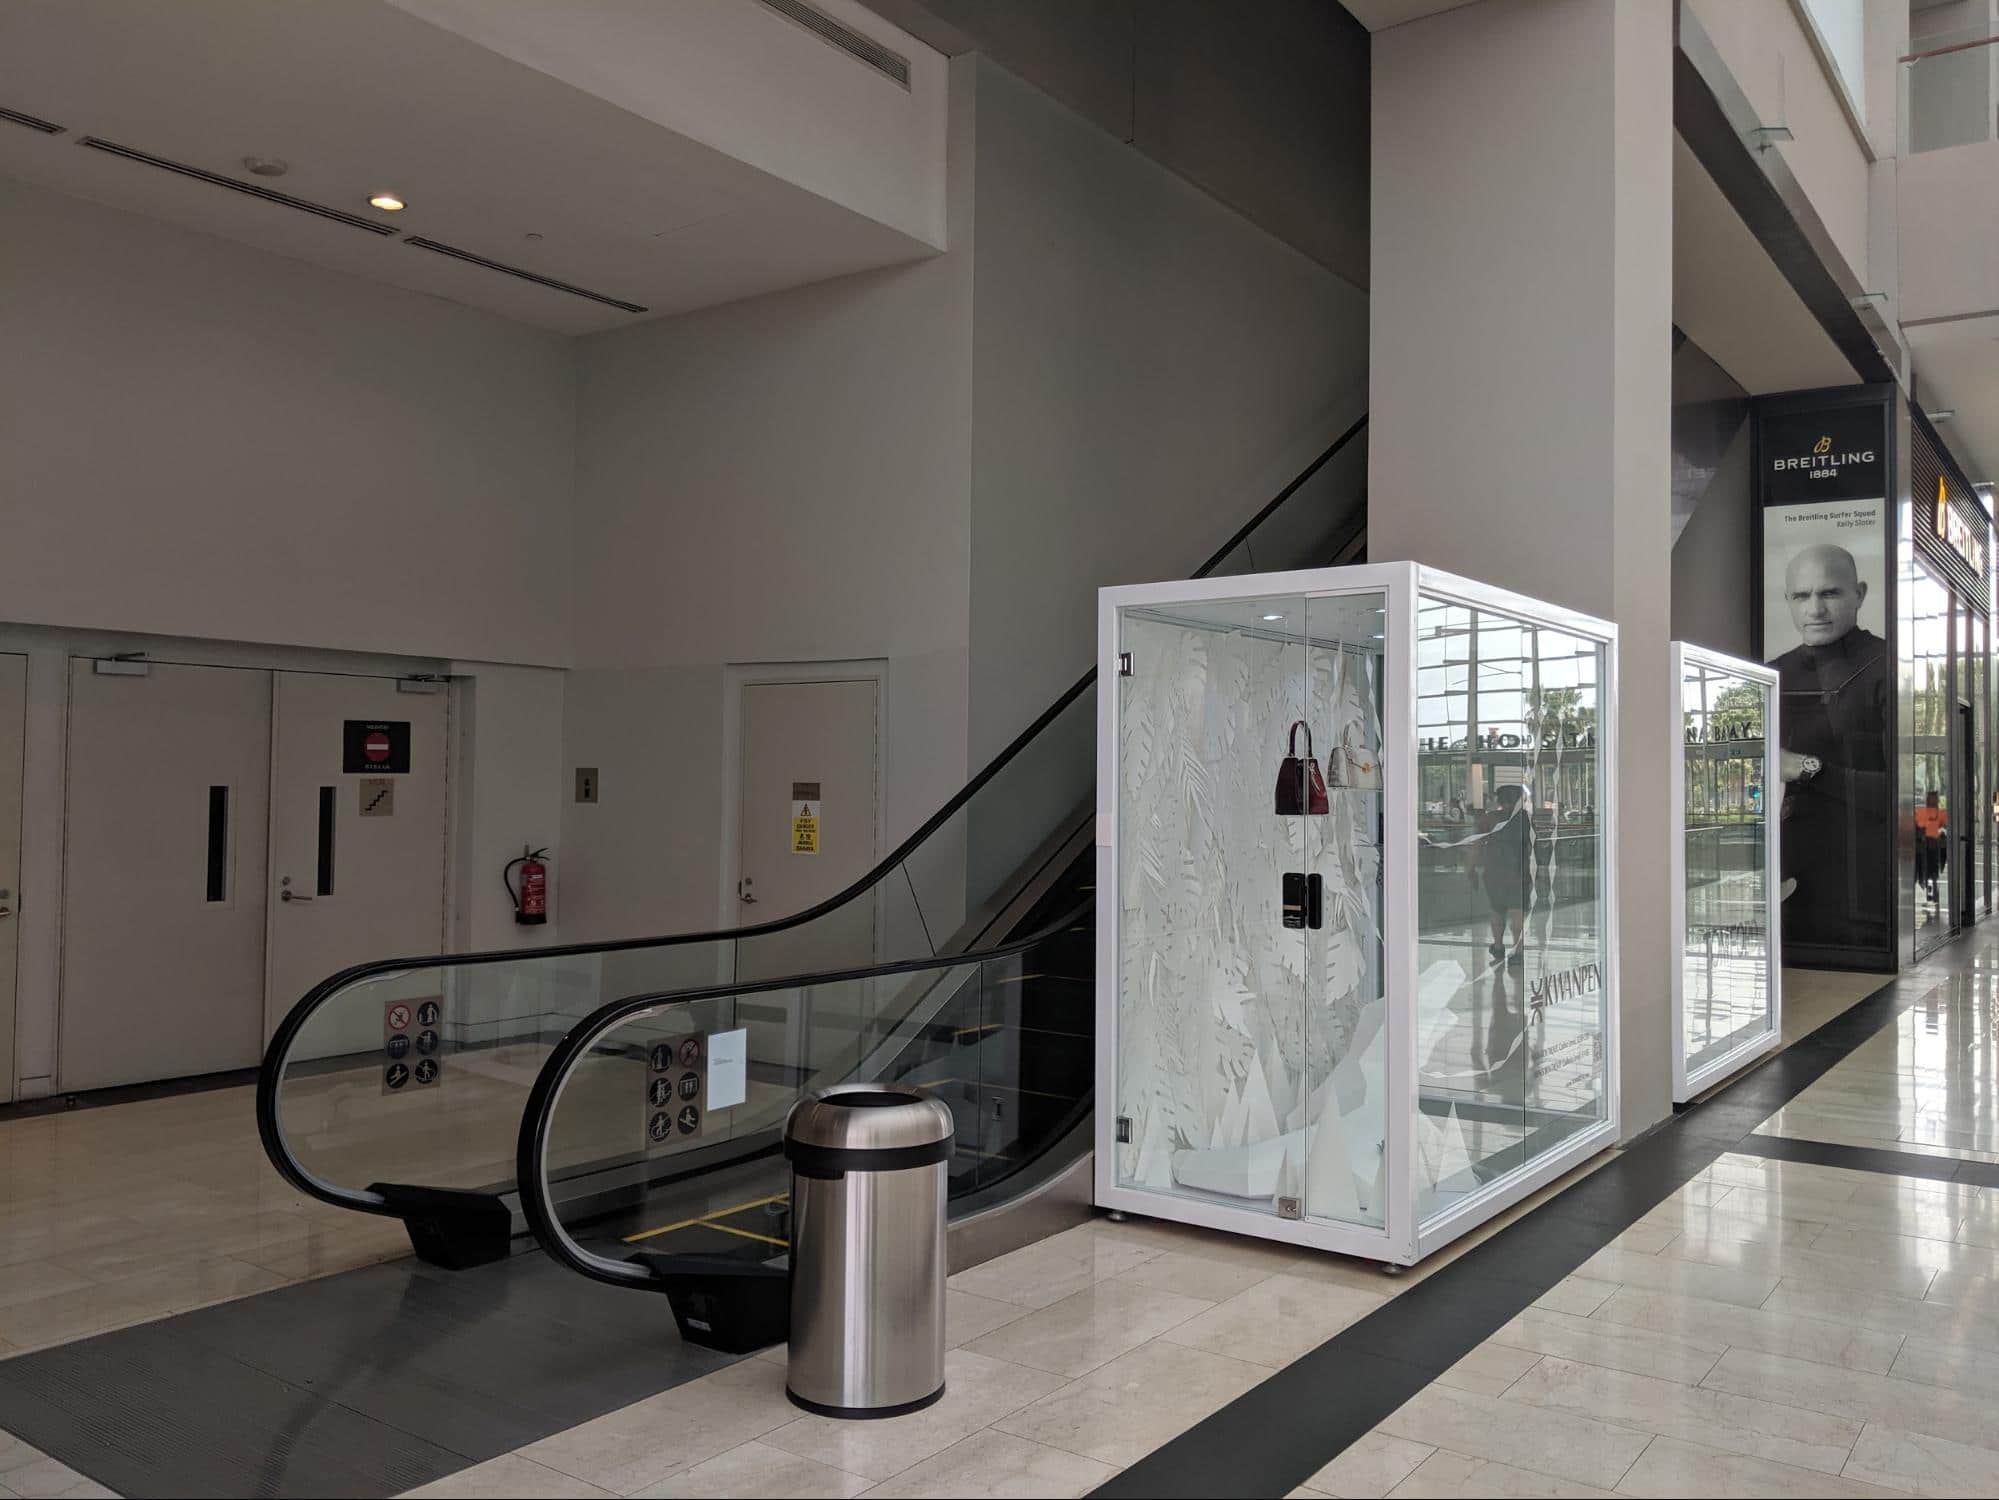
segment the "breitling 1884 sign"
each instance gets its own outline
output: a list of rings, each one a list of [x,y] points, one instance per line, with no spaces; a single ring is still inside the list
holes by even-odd
[[[1871,967],[1890,955],[1892,726],[1887,559],[1890,481],[1889,404],[1875,391],[1768,398],[1758,409],[1757,451],[1763,569],[1763,657],[1780,675],[1783,891],[1781,927],[1788,961]]]

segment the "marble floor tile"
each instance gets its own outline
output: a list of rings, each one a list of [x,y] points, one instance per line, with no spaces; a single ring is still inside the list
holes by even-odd
[[[1768,1193],[1742,1187],[1729,1197],[1728,1212],[1756,1211],[1853,1228],[1879,1230],[1952,1240],[1974,1202],[1944,1194],[1853,1195],[1838,1201],[1811,1198],[1786,1192]]]
[[[1713,1205],[1686,1204],[1669,1199],[1653,1208],[1639,1222],[1646,1225],[1669,1226],[1696,1237],[1788,1244],[1806,1244],[1824,1230],[1828,1221],[1805,1219],[1769,1200],[1746,1199],[1746,1207],[1738,1208],[1734,1190]]]
[[[1269,1277],[1290,1262],[1233,1264],[1180,1252],[1166,1252],[1118,1275],[1117,1280],[1214,1302],[1223,1301]]]
[[[1404,1481],[1388,1493],[1396,1497],[1514,1497],[1594,1497],[1614,1495],[1613,1491],[1490,1460],[1470,1457],[1441,1450],[1428,1458]]]
[[[1268,1368],[1155,1339],[993,1423],[999,1430],[1120,1467],[1127,1466],[1235,1399],[1270,1375]]]
[[[663,1481],[634,1492],[637,1497],[689,1497],[694,1500],[712,1496],[712,1500],[780,1500],[786,1497],[823,1497],[834,1500],[855,1496],[868,1489],[874,1481],[754,1440],[702,1462]]]
[[[946,1355],[946,1393],[936,1404],[908,1415],[865,1421],[843,1421],[791,1411],[794,1420],[759,1436],[764,1443],[877,1481],[889,1479],[1066,1384],[1061,1376],[989,1358],[961,1349]]]
[[[1859,1422],[1816,1411],[1789,1410],[1730,1388],[1693,1387],[1648,1376],[1545,1357],[1504,1398],[1508,1404],[1520,1403],[1586,1414],[1606,1422],[1828,1473],[1839,1473],[1859,1432]],[[1827,1366],[1810,1366],[1831,1374],[1844,1373]]]
[[[1539,1352],[1488,1341],[1479,1345],[1436,1377],[1438,1384],[1495,1396],[1500,1395],[1538,1360]]]
[[[1988,1496],[1999,1492],[1999,1463],[1991,1449],[1869,1421],[1864,1428],[1843,1474],[1850,1480],[1875,1483],[1900,1491],[1932,1495]]]
[[[1383,1295],[1279,1274],[1180,1323],[1164,1335],[1170,1341],[1278,1369],[1305,1354],[1389,1300]]]
[[[1879,1486],[1667,1437],[1656,1438],[1621,1481],[1616,1492],[1623,1495],[1657,1497],[1718,1496],[1795,1497],[1804,1500],[1832,1497],[1886,1496],[1899,1493]]]
[[[1945,1344],[1913,1339],[1905,1340],[1894,1364],[1887,1373],[1895,1378],[1945,1387],[1989,1399],[1999,1417],[1999,1347],[1988,1345]]]
[[[1023,1304],[987,1298],[946,1286],[946,1347],[955,1348],[1026,1315],[1030,1310]],[[780,1345],[775,1352],[780,1362],[788,1356]]]
[[[1617,1283],[1569,1275],[1532,1302],[1534,1307],[1586,1317],[1594,1313],[1620,1289]]]
[[[799,1414],[784,1395],[784,1368],[749,1358],[521,1448],[518,1453],[533,1462],[622,1495],[643,1488],[792,1422]]]
[[[1999,1450],[1999,1424],[1994,1423],[1990,1402],[1949,1388],[1732,1348],[1705,1380],[1707,1389],[1737,1393],[1856,1422],[1875,1423]],[[1995,1472],[1999,1472],[1999,1456],[1995,1456]]]
[[[1012,1302],[1031,1308],[1044,1308],[1102,1280],[1107,1280],[1165,1252],[1155,1245],[1137,1243],[1118,1236],[1131,1226],[1113,1226],[1119,1233],[1101,1233],[1096,1221],[1063,1232],[949,1277],[949,1287],[994,1300]]]
[[[1990,1277],[1999,1276],[1999,1251],[1957,1242],[1879,1230],[1834,1226],[1827,1229],[1812,1242],[1810,1248],[1817,1253],[1892,1266],[1913,1266],[1936,1271],[1950,1271]]]
[[[25,1261],[0,1268],[0,1307],[37,1300],[94,1285],[93,1280],[55,1261]]]
[[[1378,1425],[1385,1434],[1469,1457],[1489,1459],[1561,1478],[1605,1488],[1613,1487],[1650,1440],[1651,1434],[1588,1416],[1453,1389],[1432,1384]]]
[[[1317,1492],[1353,1500],[1380,1500],[1405,1479],[1437,1449],[1375,1431],[1365,1434],[1309,1478],[1305,1486]]]
[[[977,1500],[981,1497],[1060,1497],[1085,1495],[1117,1473],[1110,1465],[998,1431],[986,1430],[966,1437],[941,1452],[918,1463],[867,1494],[889,1500],[895,1497],[956,1497],[960,1500]]]
[[[1658,1253],[1663,1259],[1688,1261],[1789,1279],[1796,1284],[1845,1287],[1915,1299],[1923,1298],[1937,1273],[1932,1267],[1918,1264],[1856,1258],[1812,1245],[1785,1245],[1728,1240],[1694,1239],[1683,1235],[1670,1242]]]
[[[971,1352],[1072,1378],[1079,1376],[1215,1307],[1216,1303],[1112,1279],[1096,1283],[965,1344]]]
[[[1759,1307],[1776,1288],[1779,1278],[1775,1275],[1662,1257],[1635,1255],[1625,1251],[1603,1250],[1585,1261],[1576,1274],[1587,1278],[1750,1307]]]
[[[1094,1218],[1089,1225],[1100,1238],[1166,1253],[1188,1255],[1233,1266],[1260,1266],[1279,1271],[1300,1257],[1299,1247],[1248,1236],[1130,1215],[1122,1220]]]
[[[1583,1318],[1539,1308],[1529,1308],[1494,1333],[1489,1343],[1696,1385],[1722,1355],[1726,1342],[1696,1340],[1605,1317]]]
[[[1681,1234],[1680,1224],[1641,1220],[1609,1241],[1605,1248],[1647,1255],[1656,1254]]]
[[[532,1500],[536,1497],[559,1500],[563,1497],[595,1497],[616,1495],[616,1491],[604,1489],[524,1458],[511,1452],[475,1465],[404,1493],[405,1500],[506,1500],[510,1497]]]
[[[1859,1288],[1802,1284],[1781,1280],[1762,1310],[1848,1323],[1861,1328],[1948,1343],[1999,1341],[1999,1311],[1953,1300],[1922,1300],[1869,1293]]]
[[[1719,1349],[1735,1346],[1887,1374],[1902,1345],[1902,1335],[1868,1330],[1823,1320],[1621,1287],[1601,1305],[1589,1321],[1628,1325],[1699,1346]]]

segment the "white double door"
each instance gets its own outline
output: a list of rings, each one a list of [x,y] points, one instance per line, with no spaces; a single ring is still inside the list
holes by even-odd
[[[97,661],[76,659],[70,673],[58,1089],[73,1091],[251,1067],[275,1023],[318,979],[367,958],[441,951],[445,908],[447,698],[402,692],[389,678],[151,663],[142,675],[103,671]]]

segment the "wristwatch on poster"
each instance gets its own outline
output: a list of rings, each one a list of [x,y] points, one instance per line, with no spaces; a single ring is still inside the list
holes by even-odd
[[[1815,777],[1822,768],[1822,763],[1817,757],[1808,755],[1803,757],[1802,771],[1800,779],[1809,780]]]

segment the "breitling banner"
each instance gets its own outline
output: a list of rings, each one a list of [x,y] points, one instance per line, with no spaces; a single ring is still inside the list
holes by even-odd
[[[1780,673],[1781,844],[1784,884],[1781,918],[1786,961],[1874,967],[1890,959],[1893,761],[1887,569],[1890,476],[1887,405],[1878,399],[1814,407],[1779,397],[1759,408],[1757,441],[1763,570],[1763,657]]]

